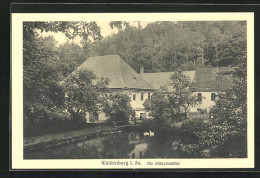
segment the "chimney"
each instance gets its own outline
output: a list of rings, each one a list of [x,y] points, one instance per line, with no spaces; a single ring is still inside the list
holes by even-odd
[[[140,67],[140,74],[143,74],[144,72],[144,67]]]

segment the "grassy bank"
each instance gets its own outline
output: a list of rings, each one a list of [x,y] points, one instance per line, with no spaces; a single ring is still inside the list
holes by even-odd
[[[171,134],[177,136],[181,138],[192,138],[195,142],[190,149],[191,152],[197,152],[205,157],[218,158],[243,158],[247,157],[247,139],[246,124],[240,122],[240,123],[233,119],[225,120],[227,119],[219,119],[197,118],[189,119],[177,123],[171,122],[166,123],[168,124],[161,124],[156,123],[151,120],[146,120],[140,124],[137,128],[146,131],[152,130],[154,132],[165,132],[165,134]]]
[[[95,125],[95,126],[78,130],[75,130],[61,133],[44,135],[40,136],[24,138],[24,153],[28,153],[41,150],[46,150],[46,149],[58,147],[65,144],[73,143],[84,140],[91,139],[98,136],[102,136],[111,134],[116,133],[122,129],[118,128],[114,128],[113,126],[107,125]]]

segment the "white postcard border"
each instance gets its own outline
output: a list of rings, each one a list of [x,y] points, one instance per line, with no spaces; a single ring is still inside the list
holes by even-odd
[[[12,141],[11,155],[12,163],[11,168],[14,169],[165,169],[196,168],[254,168],[254,12],[243,12],[235,13],[230,13],[121,13],[120,15],[117,13],[15,13],[11,14],[12,21],[11,26],[12,37],[11,46],[12,51],[11,51],[12,91],[12,117],[12,131],[11,135]],[[85,21],[142,21],[216,21],[243,20],[247,21],[247,48],[248,94],[248,135],[248,158],[210,159],[156,159],[55,159],[33,160],[24,160],[23,157],[23,61],[23,21]],[[114,164],[116,165],[102,165],[102,161],[126,162],[122,165]],[[158,165],[160,162],[166,164],[167,162],[176,163],[175,165]],[[152,162],[154,165],[148,165],[148,162]]]

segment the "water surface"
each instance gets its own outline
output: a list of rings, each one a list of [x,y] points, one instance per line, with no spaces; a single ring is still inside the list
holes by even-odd
[[[66,145],[58,148],[52,149],[45,151],[41,151],[24,155],[24,159],[104,159],[145,158],[201,158],[201,155],[193,151],[191,151],[190,146],[197,143],[197,139],[190,136],[171,135],[166,133],[155,133],[153,137],[143,135],[143,132],[124,132],[116,134],[100,137],[94,139]]]

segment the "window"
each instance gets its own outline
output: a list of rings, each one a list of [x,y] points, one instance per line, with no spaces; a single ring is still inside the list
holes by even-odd
[[[148,99],[150,99],[150,93],[148,93]]]
[[[136,94],[133,94],[133,99],[135,102],[136,98]]]
[[[141,101],[143,101],[143,95],[145,94],[141,93]]]
[[[202,94],[200,93],[198,93],[197,99],[198,101],[202,101]]]
[[[211,101],[215,101],[216,95],[215,93],[211,93]]]

